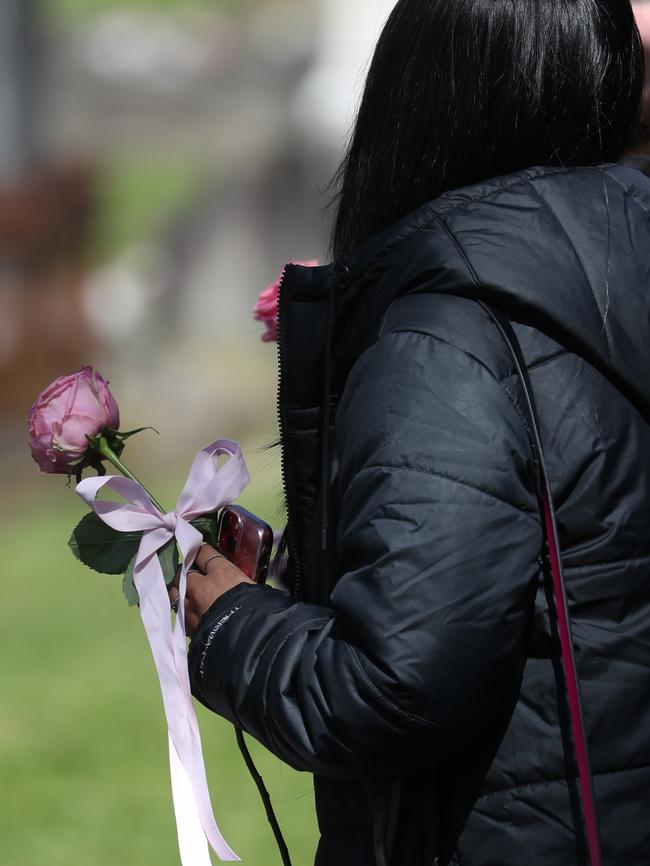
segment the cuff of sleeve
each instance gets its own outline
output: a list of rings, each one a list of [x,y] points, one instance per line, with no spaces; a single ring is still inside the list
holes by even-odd
[[[245,609],[262,602],[262,597],[276,597],[287,598],[286,593],[270,587],[246,583],[240,583],[225,592],[205,611],[198,624],[191,641],[188,652],[188,664],[193,693],[201,702],[205,703],[200,690],[200,682],[203,672],[203,662],[213,641],[222,627],[226,627],[229,620]]]
[[[255,602],[255,598],[259,601],[260,593],[264,594],[268,592],[284,595],[281,591],[265,586],[243,582],[236,585],[221,595],[216,600],[204,613],[198,623],[190,644],[190,653],[196,645],[200,643],[213,626],[234,609]]]

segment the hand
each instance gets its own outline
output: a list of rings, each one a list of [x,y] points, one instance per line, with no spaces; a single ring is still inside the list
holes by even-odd
[[[242,582],[258,585],[220,553],[205,542],[200,548],[192,568],[187,575],[187,585],[185,603],[185,628],[187,636],[192,637],[201,617],[222,594]],[[180,566],[169,589],[170,602],[174,603],[179,597],[178,584],[180,573]]]

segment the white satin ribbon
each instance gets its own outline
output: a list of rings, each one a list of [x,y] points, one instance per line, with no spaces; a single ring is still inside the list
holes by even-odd
[[[230,861],[240,859],[226,843],[215,821],[207,782],[197,719],[192,699],[188,670],[184,615],[184,605],[188,570],[194,561],[203,540],[199,531],[189,523],[194,518],[216,512],[219,508],[236,500],[250,481],[239,443],[222,438],[200,451],[194,459],[189,475],[174,511],[164,514],[154,505],[145,490],[138,482],[119,476],[100,476],[83,479],[76,487],[77,493],[106,524],[121,532],[143,531],[134,568],[134,581],[139,597],[139,609],[159,678],[168,729],[170,772],[180,854],[182,866],[210,866],[209,844],[221,860]],[[183,558],[180,577],[178,614],[172,629],[169,597],[157,553],[175,536]],[[124,504],[99,500],[95,497],[104,486],[124,497]],[[218,469],[217,462],[219,454],[228,454],[231,458]]]

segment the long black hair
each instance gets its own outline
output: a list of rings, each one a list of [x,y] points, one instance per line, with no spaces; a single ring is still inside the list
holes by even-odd
[[[331,245],[335,260],[348,254],[362,242],[445,191],[535,165],[591,165],[618,161],[638,132],[644,73],[643,49],[629,0],[399,0],[385,25],[370,66],[358,115],[346,154],[334,179],[336,213]]]

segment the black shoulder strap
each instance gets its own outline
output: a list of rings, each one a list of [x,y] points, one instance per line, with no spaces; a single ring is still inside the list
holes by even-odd
[[[551,488],[543,453],[538,413],[527,368],[520,344],[511,323],[502,312],[479,300],[477,301],[495,324],[512,353],[516,369],[524,391],[530,425],[529,433],[536,472],[537,490],[544,534],[546,561],[550,567],[567,696],[580,785],[585,839],[589,852],[591,866],[602,866],[602,859],[599,828],[595,809],[593,779],[588,752],[583,710],[574,652],[568,603],[560,553],[559,536],[552,498]]]

